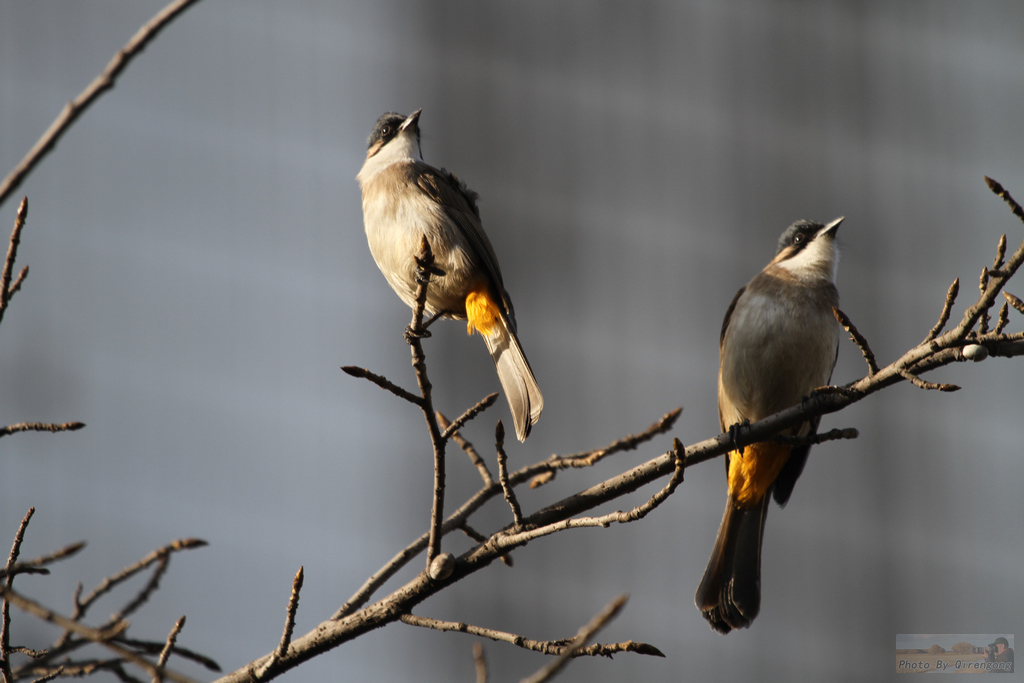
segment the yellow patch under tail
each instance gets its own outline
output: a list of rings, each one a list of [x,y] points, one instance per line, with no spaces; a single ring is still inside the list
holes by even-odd
[[[789,445],[765,442],[752,444],[741,451],[734,451],[729,454],[728,488],[731,496],[740,507],[752,507],[760,503],[768,489],[775,480],[788,459],[791,449]]]
[[[472,334],[476,331],[485,336],[489,336],[495,333],[501,314],[499,307],[491,298],[488,289],[484,287],[470,292],[465,299],[467,318],[467,334]]]

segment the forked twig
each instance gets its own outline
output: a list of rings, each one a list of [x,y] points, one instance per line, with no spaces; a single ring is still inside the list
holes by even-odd
[[[27,274],[27,269],[23,269],[13,288],[11,284],[11,279],[21,235],[27,216],[28,204],[27,197],[22,200],[17,211],[15,223],[10,239],[8,249],[0,275],[0,322],[2,322],[11,295],[20,288],[21,282]]]

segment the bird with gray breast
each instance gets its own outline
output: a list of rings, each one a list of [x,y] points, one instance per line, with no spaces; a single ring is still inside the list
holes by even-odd
[[[422,161],[419,124],[420,109],[407,116],[389,112],[379,118],[369,139],[366,159],[357,177],[361,189],[365,229],[371,253],[383,275],[402,301],[413,308],[417,289],[415,257],[425,236],[435,257],[435,266],[445,273],[430,280],[425,307],[426,313],[467,321],[467,333],[480,332],[492,359],[511,411],[518,440],[524,441],[541,415],[544,399],[518,339],[513,305],[505,288],[495,252],[483,229],[476,203],[477,195],[447,170],[435,168]]]
[[[837,358],[839,335],[833,308],[838,306],[838,293],[834,284],[838,259],[835,236],[842,217],[825,225],[808,221],[795,222],[782,234],[774,259],[736,294],[724,318],[720,338],[720,364],[718,394],[720,426],[724,432],[744,423],[757,421],[801,402],[815,389],[828,384]],[[785,506],[804,467],[810,447],[769,441],[750,445],[726,455],[728,500],[714,549],[695,597],[696,604],[713,629],[723,633],[750,625],[760,609],[760,566],[763,531],[770,497]],[[782,433],[803,436],[815,433],[821,418],[814,418]]]

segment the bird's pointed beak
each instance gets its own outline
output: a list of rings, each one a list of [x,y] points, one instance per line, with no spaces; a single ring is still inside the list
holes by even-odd
[[[823,227],[817,234],[815,238],[827,235],[834,237],[839,227],[846,217],[840,217],[835,219]]]
[[[415,129],[418,125],[418,120],[421,113],[423,109],[418,109],[408,116],[403,122],[400,127],[400,131],[404,131],[407,129],[411,128]]]

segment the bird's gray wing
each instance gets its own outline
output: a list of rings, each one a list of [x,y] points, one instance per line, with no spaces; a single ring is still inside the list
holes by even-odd
[[[515,325],[514,310],[509,296],[504,287],[501,272],[492,244],[483,229],[476,203],[478,194],[470,189],[452,173],[444,169],[436,169],[424,163],[417,164],[416,173],[417,184],[425,193],[442,206],[453,224],[466,239],[480,263],[486,270],[500,296],[514,331]]]

